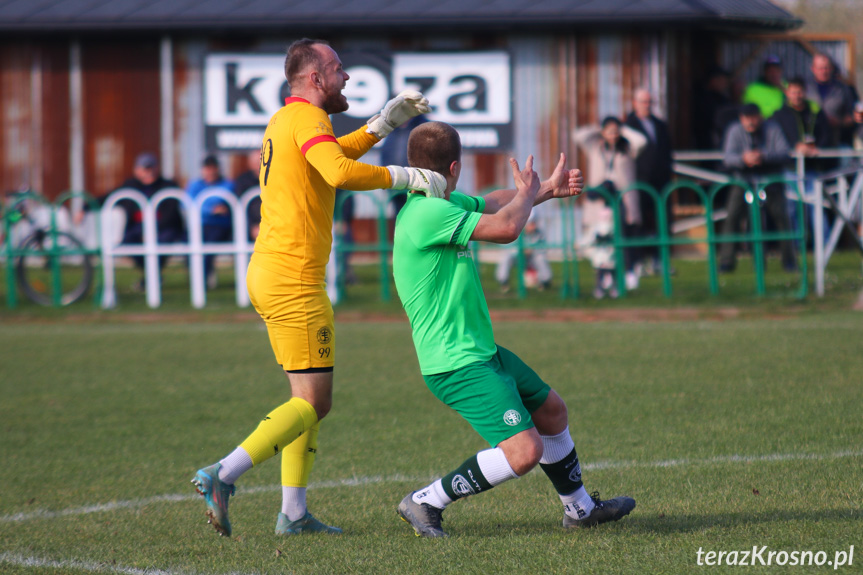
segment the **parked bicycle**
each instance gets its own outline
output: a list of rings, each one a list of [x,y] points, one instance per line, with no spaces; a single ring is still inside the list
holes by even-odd
[[[59,209],[46,203],[41,196],[28,191],[9,194],[3,220],[3,229],[6,239],[7,288],[10,307],[14,307],[16,285],[31,301],[44,306],[66,306],[81,300],[91,292],[95,277],[94,253],[72,234],[59,229],[58,222]]]

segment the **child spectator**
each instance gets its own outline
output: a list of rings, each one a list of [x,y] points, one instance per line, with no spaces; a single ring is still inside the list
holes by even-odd
[[[528,287],[536,287],[541,291],[551,287],[552,271],[543,249],[537,249],[545,243],[545,236],[537,224],[535,216],[531,215],[526,224],[523,233],[525,249],[523,251],[525,259],[525,282]],[[499,261],[496,271],[496,278],[501,287],[501,291],[505,293],[509,292],[509,277],[513,265],[518,259],[518,249],[512,249]]]
[[[578,247],[582,254],[590,260],[592,266],[596,273],[595,286],[593,293],[594,298],[601,299],[607,295],[614,300],[619,296],[617,285],[615,249],[613,245],[614,225],[613,211],[609,206],[607,200],[596,194],[601,205],[595,213],[593,224],[578,242]]]

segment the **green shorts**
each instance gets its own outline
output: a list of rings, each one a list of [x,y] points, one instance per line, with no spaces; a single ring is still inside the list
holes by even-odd
[[[546,400],[551,388],[535,372],[513,353],[498,345],[497,352],[489,361],[471,364],[453,371],[423,376],[427,386],[436,397],[459,413],[492,447],[520,432],[534,427],[530,414],[538,409]]]

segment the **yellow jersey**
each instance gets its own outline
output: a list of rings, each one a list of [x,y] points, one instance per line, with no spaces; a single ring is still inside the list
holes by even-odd
[[[325,281],[325,271],[331,250],[335,189],[361,190],[384,189],[391,187],[391,177],[387,168],[365,164],[356,161],[380,140],[376,136],[365,131],[365,126],[352,133],[337,139],[334,135],[331,122],[325,111],[302,98],[286,98],[286,105],[271,118],[264,135],[260,174],[261,198],[262,202],[260,232],[255,244],[253,257],[257,263],[273,272],[307,283],[319,284]]]

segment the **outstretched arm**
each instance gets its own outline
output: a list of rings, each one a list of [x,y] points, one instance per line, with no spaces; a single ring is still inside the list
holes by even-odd
[[[580,169],[566,169],[566,155],[561,152],[558,164],[549,178],[542,183],[535,204],[536,205],[553,198],[575,197],[582,193],[584,186],[584,179]]]
[[[554,171],[549,178],[541,183],[534,206],[553,198],[571,197],[580,195],[583,191],[584,181],[582,173],[579,169],[565,170],[566,155],[561,152],[559,161]],[[516,189],[503,189],[494,191],[484,196],[486,203],[483,214],[494,214],[512,201],[516,194]]]
[[[533,170],[533,155],[527,158],[524,170],[520,170],[517,162],[514,158],[510,158],[516,189],[514,195],[506,205],[502,207],[495,213],[482,215],[471,236],[471,240],[498,243],[509,243],[517,239],[526,223],[536,199],[540,186],[538,175]]]

